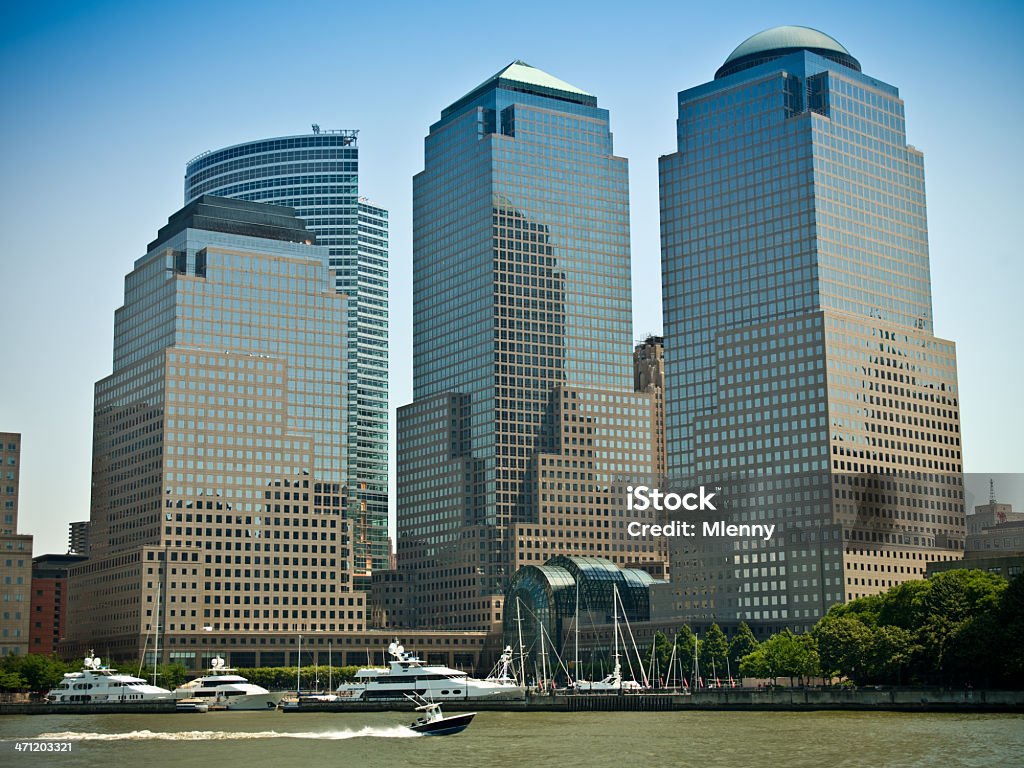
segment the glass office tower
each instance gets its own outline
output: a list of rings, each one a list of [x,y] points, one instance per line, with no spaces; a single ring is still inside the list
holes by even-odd
[[[776,522],[781,533],[773,543],[728,542],[681,545],[673,560],[674,609],[691,618],[745,619],[806,628],[832,604],[922,576],[927,561],[957,557],[963,544],[962,469],[954,344],[933,336],[922,154],[906,141],[904,106],[896,88],[866,74],[848,50],[828,35],[803,27],[779,27],[752,36],[731,53],[712,81],[683,91],[678,97],[677,152],[660,158],[668,470],[678,482],[731,481],[730,513],[737,522]]]
[[[235,660],[256,662],[256,649],[274,650],[299,632],[364,630],[363,594],[353,593],[350,524],[343,516],[341,445],[345,390],[341,373],[346,345],[346,297],[332,290],[327,252],[289,208],[203,195],[172,216],[125,279],[125,302],[115,313],[113,371],[96,385],[89,561],[72,568],[68,651],[77,653],[95,645],[122,658],[133,657],[158,632],[164,659],[202,668],[196,650],[211,651],[215,645],[241,646]]]
[[[388,492],[387,485],[388,417],[387,383],[388,365],[388,212],[358,194],[358,132],[353,130],[322,130],[316,125],[312,134],[253,141],[202,154],[187,164],[185,182],[185,203],[205,193],[293,207],[322,245],[327,246],[336,290],[349,297],[348,334],[350,341],[342,371],[348,396],[344,418],[342,455],[347,513],[355,525],[356,571],[360,586],[368,586],[371,571],[387,567],[389,551],[387,537]]]
[[[610,487],[615,476],[652,471],[652,396],[632,393],[632,335],[627,161],[613,154],[608,114],[593,95],[517,60],[446,108],[426,138],[424,170],[414,178],[414,402],[398,411],[398,527],[400,568],[410,571],[420,623],[484,628],[500,624],[502,594],[517,564],[564,552],[628,558],[627,545],[594,536],[595,516],[608,515],[614,500]],[[571,475],[577,478],[576,500],[545,494]],[[562,535],[578,524],[576,536]],[[581,484],[590,492],[581,501]]]

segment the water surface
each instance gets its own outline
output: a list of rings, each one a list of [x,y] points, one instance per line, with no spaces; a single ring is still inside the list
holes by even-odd
[[[567,768],[672,767],[725,768],[759,766],[774,768],[882,766],[900,768],[1024,766],[1024,716],[979,714],[712,712],[630,713],[479,713],[467,732],[451,737],[423,737],[401,727],[412,720],[412,713],[348,713],[213,712],[148,715],[76,715],[8,716],[0,718],[0,740],[42,738],[73,741],[75,750],[69,754],[12,753],[10,744],[2,744],[0,765],[174,768],[187,765],[257,768],[316,767],[398,768],[403,766],[497,768],[523,765]]]

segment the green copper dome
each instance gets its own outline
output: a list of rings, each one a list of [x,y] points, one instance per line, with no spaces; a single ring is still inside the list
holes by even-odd
[[[800,26],[779,26],[758,33],[746,39],[732,52],[715,75],[717,79],[800,50],[806,50],[817,54],[857,71],[861,71],[860,64],[843,45],[830,36],[818,30]]]

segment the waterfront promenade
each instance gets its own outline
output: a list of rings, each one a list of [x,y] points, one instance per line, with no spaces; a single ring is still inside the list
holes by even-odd
[[[659,693],[573,695],[556,694],[552,695],[532,694],[522,700],[480,701],[445,701],[444,708],[451,711],[565,712],[608,711],[876,711],[917,712],[1024,712],[1024,691],[980,690],[949,690],[904,688],[852,690],[833,687],[823,688],[727,689],[704,691],[693,694]],[[130,705],[102,704],[60,705],[36,703],[0,704],[0,715],[89,714],[175,714],[174,701],[157,701]],[[382,702],[323,702],[305,703],[294,713],[329,712],[341,713],[407,711],[410,705],[401,701]]]

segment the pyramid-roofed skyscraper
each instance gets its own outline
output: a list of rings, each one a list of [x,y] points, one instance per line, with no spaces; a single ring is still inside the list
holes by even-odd
[[[414,402],[398,411],[397,515],[399,568],[408,572],[420,625],[494,628],[502,619],[502,596],[514,571],[523,564],[539,564],[556,554],[593,554],[621,564],[661,560],[653,541],[626,539],[625,518],[614,514],[624,498],[616,484],[653,471],[652,396],[633,393],[631,296],[627,160],[614,156],[608,114],[593,95],[522,61],[513,62],[444,109],[425,140],[425,169],[414,178]]]

